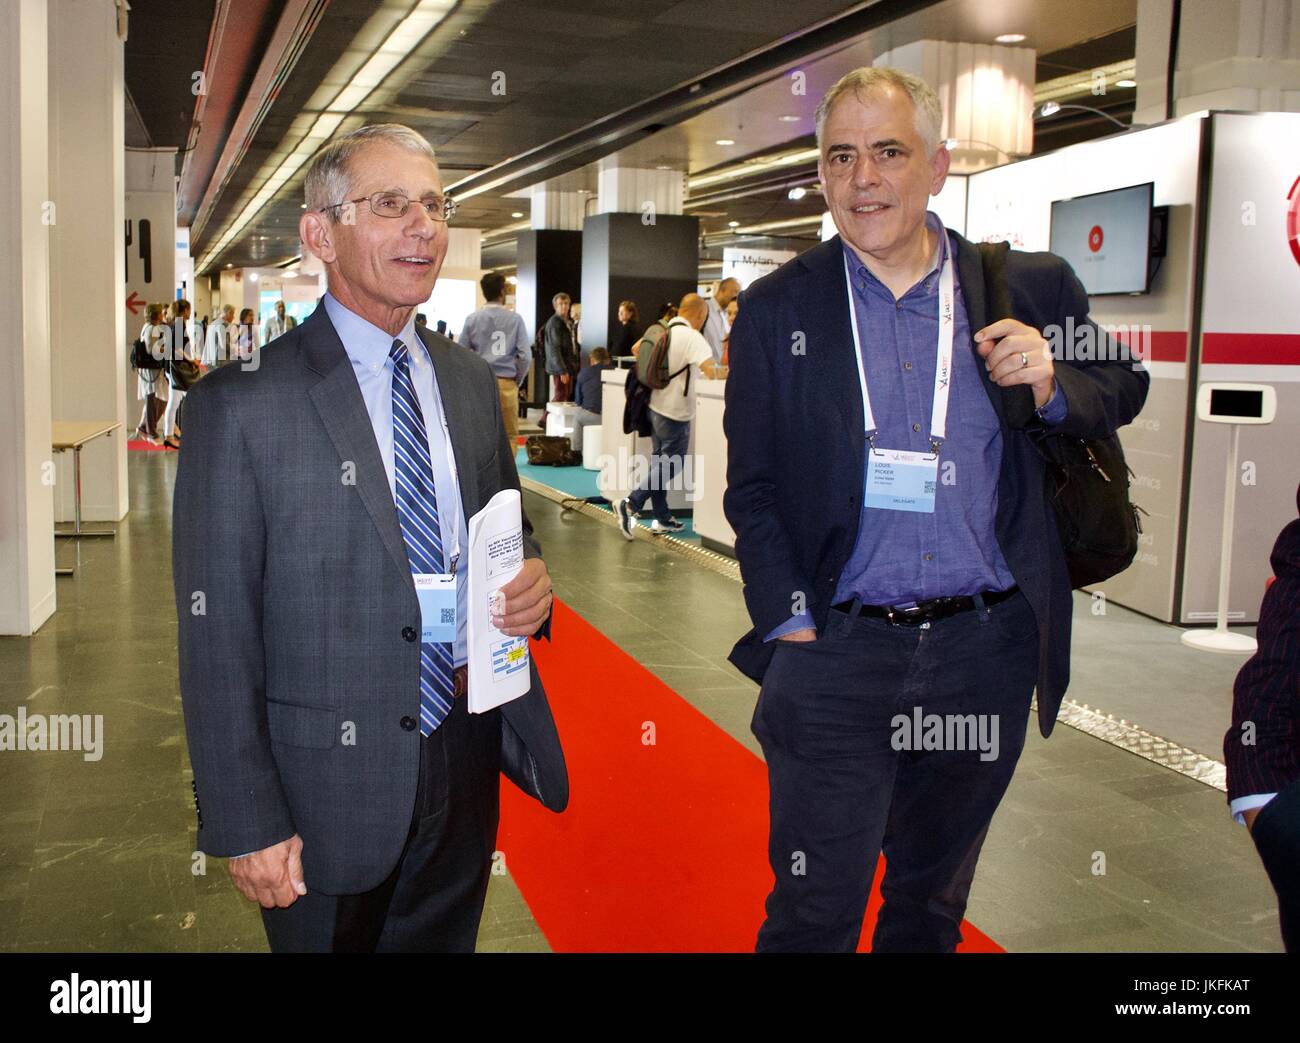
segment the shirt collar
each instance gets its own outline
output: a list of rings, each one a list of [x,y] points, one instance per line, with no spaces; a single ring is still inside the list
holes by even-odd
[[[417,350],[417,345],[423,349],[423,343],[415,333],[414,310],[402,330],[394,337],[350,310],[327,292],[324,296],[324,306],[352,364],[377,374],[388,360],[393,341],[398,338],[407,346],[409,355],[417,367],[429,362],[426,350]]]
[[[950,248],[947,231],[938,215],[932,211],[926,211],[926,226],[935,236],[935,244],[926,273],[918,281],[916,285],[928,291],[928,283],[940,267]],[[871,282],[883,286],[864,264],[848,243],[844,240],[843,247],[850,266],[850,270]]]

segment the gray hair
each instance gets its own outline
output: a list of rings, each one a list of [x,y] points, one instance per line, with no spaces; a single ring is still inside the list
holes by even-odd
[[[352,191],[350,165],[357,154],[369,144],[378,142],[389,143],[411,152],[423,155],[436,162],[434,150],[424,137],[408,126],[392,123],[365,126],[333,140],[314,157],[303,184],[307,210],[319,210],[350,198]],[[331,220],[335,212],[330,211]]]
[[[906,93],[914,104],[917,131],[925,144],[927,157],[932,156],[939,146],[942,123],[942,109],[937,95],[930,85],[918,77],[895,68],[866,66],[850,71],[834,84],[820,102],[815,113],[816,140],[820,151],[825,122],[832,107],[846,93],[872,93],[890,85]]]

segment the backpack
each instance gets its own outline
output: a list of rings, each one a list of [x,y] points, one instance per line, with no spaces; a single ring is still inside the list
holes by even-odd
[[[664,322],[657,320],[648,327],[638,344],[635,372],[640,383],[650,390],[663,390],[677,375],[687,372],[684,393],[689,394],[689,364],[671,375],[668,370],[668,358],[672,332]]]
[[[569,438],[558,436],[533,435],[526,438],[525,449],[528,463],[532,465],[573,466],[581,463],[581,453],[573,449]]]
[[[1048,433],[1030,437],[1047,464],[1049,497],[1055,514],[1072,588],[1095,585],[1127,569],[1136,555],[1141,527],[1139,513],[1142,509],[1129,501],[1130,475],[1118,434],[1093,440]],[[999,318],[1013,315],[1005,267],[1009,243],[979,243],[990,315]],[[1003,389],[1006,418],[1011,428],[1024,428],[1033,416],[1032,392],[1025,384]]]

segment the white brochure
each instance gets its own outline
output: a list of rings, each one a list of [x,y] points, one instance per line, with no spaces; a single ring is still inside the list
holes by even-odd
[[[519,573],[524,562],[522,527],[521,496],[517,490],[505,489],[497,493],[468,523],[469,552],[467,610],[468,708],[471,713],[482,713],[526,694],[530,687],[528,637],[509,637],[492,625],[491,618],[501,599],[500,589]]]

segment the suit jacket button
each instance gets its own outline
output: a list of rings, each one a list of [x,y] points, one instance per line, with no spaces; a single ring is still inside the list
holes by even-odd
[[[402,633],[402,637],[408,642],[415,642],[418,636],[417,631],[411,625],[403,628]]]
[[[415,730],[417,723],[413,717],[407,716],[403,716],[400,721],[401,728],[409,732]]]

